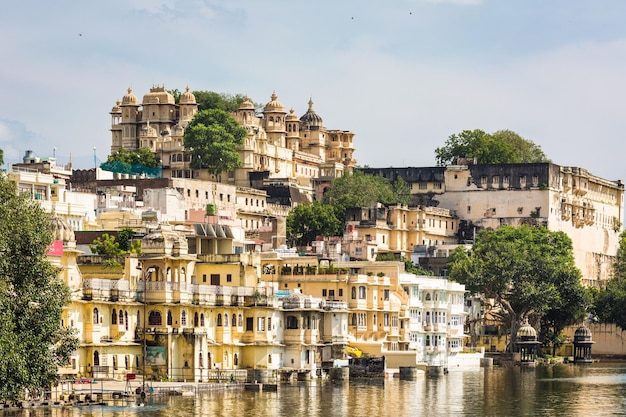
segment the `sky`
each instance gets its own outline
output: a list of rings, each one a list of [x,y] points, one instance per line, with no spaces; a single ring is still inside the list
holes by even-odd
[[[622,0],[331,0],[302,1],[292,0],[118,0],[96,1],[72,0],[5,2],[0,18],[0,149],[4,149],[5,169],[22,158],[27,149],[42,157],[55,156],[61,165],[71,161],[74,168],[90,168],[107,159],[111,144],[111,109],[130,86],[139,100],[154,85],[180,90],[189,89],[248,95],[255,103],[268,103],[274,91],[287,110],[293,107],[298,116],[305,113],[310,97],[326,128],[354,131],[357,165],[380,167],[435,166],[435,151],[450,135],[478,128],[490,133],[507,128],[538,144],[555,164],[580,167],[609,180],[626,179],[624,133],[626,129],[626,3]]]

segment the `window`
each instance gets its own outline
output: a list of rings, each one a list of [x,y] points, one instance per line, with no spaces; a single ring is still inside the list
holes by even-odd
[[[356,287],[353,286],[351,289],[351,299],[356,299],[357,297],[357,292]]]
[[[257,320],[257,331],[262,332],[260,331],[265,331],[265,318],[263,317],[258,317]]]
[[[238,315],[234,314],[232,316],[232,327],[236,327],[237,325],[237,316]]]
[[[187,317],[186,312],[184,309],[181,313],[181,324],[182,326],[186,326],[187,324]]]
[[[322,289],[322,296],[325,297],[327,296],[327,291],[326,289]]]
[[[359,289],[359,299],[366,299],[366,287],[364,286],[360,286]]]
[[[200,326],[203,327],[205,326],[205,318],[203,313],[201,313],[200,316]]]
[[[222,326],[222,317],[221,313],[217,315],[217,326]]]
[[[194,327],[198,327],[199,323],[199,316],[197,312],[194,313],[194,318],[193,325]]]
[[[99,324],[99,313],[97,308],[94,308],[93,311],[93,315],[92,320],[93,324]]]
[[[227,327],[228,327],[229,323],[228,318],[228,314],[225,313],[224,316],[224,326]]]
[[[384,289],[383,292],[383,297],[384,301],[389,301],[389,289]]]
[[[419,183],[419,188],[420,190],[424,190],[427,189],[427,183]]]
[[[242,314],[238,314],[238,326],[241,327],[243,326],[243,318]]]
[[[119,320],[118,320],[120,325],[123,325],[124,323],[124,315],[122,310],[120,310],[119,313]]]
[[[116,323],[117,325],[117,314],[115,309],[112,310],[111,320],[111,324],[115,325]]]
[[[226,281],[228,282],[232,282],[232,274],[227,274],[226,277]]]
[[[434,189],[440,189],[438,190],[442,189],[442,183],[434,183],[433,186]]]
[[[173,321],[172,317],[172,313],[170,309],[169,311],[168,309],[166,318],[167,322],[167,325],[170,326],[171,326]]]
[[[338,291],[339,297],[343,297],[343,289],[339,289]]]
[[[246,331],[253,331],[253,317],[246,317]]]
[[[152,310],[154,311],[150,311],[148,319],[148,325],[154,326],[158,326],[162,325],[162,319],[160,311]]]
[[[286,321],[286,329],[297,329],[299,328],[298,323],[298,318],[295,316],[287,316]]]

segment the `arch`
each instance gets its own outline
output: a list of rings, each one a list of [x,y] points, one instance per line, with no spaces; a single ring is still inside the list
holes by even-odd
[[[99,324],[99,313],[97,308],[94,308],[93,311],[92,323],[95,324]]]
[[[112,358],[113,362],[113,369],[116,370],[118,369],[118,366],[117,355],[114,354]]]
[[[119,319],[118,321],[120,325],[123,325],[124,323],[124,314],[123,310],[119,310]]]
[[[199,368],[203,368],[204,367],[203,362],[203,354],[201,351],[199,354],[199,359],[198,364],[199,362]]]
[[[218,313],[217,318],[217,326],[222,326],[222,314],[220,313]]]
[[[149,312],[148,321],[148,325],[154,326],[158,326],[162,325],[162,319],[161,312],[157,310],[153,310]]]
[[[238,314],[238,327],[243,327],[243,316],[240,312],[240,314]]]
[[[430,293],[426,293],[425,297],[425,301],[431,301],[431,295]]]
[[[170,310],[168,310],[167,313],[167,325],[170,326],[172,325],[173,321],[172,315],[172,311]]]
[[[116,309],[114,309],[112,310],[111,319],[111,324],[113,325],[117,324],[117,314]]]
[[[128,311],[125,310],[124,312],[125,320],[125,330],[129,330],[129,324],[128,315]]]
[[[236,327],[237,325],[237,318],[236,314],[233,313],[232,316],[232,327]]]
[[[236,352],[233,357],[233,364],[234,366],[238,366],[238,355]]]
[[[197,312],[195,312],[194,315],[194,322],[193,326],[196,327],[198,327],[199,323],[199,316]]]
[[[366,299],[367,295],[367,291],[365,286],[359,286],[358,291],[359,289],[359,299]]]
[[[351,297],[352,299],[356,299],[357,297],[357,291],[355,286],[354,285],[351,289]]]
[[[181,324],[182,326],[186,326],[187,324],[187,315],[186,310],[182,310],[181,315]]]
[[[226,312],[224,315],[224,326],[227,327],[228,327],[229,323],[228,320],[228,315]]]
[[[298,329],[299,327],[299,321],[297,317],[292,315],[288,315],[286,319],[286,324],[285,328],[288,329]]]
[[[205,326],[205,318],[203,313],[201,313],[200,316],[200,326],[203,327]]]
[[[99,366],[100,364],[99,351],[97,350],[95,350],[93,354],[93,360],[94,366]]]

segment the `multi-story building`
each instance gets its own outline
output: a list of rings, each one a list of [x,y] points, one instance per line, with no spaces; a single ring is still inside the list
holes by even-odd
[[[621,180],[613,181],[598,177],[581,168],[561,166],[551,163],[480,165],[469,163],[465,165],[450,165],[446,167],[420,168],[367,168],[364,172],[381,175],[393,181],[399,176],[410,184],[414,201],[451,210],[459,219],[457,235],[458,243],[471,242],[478,231],[483,228],[496,228],[503,225],[540,224],[554,231],[564,231],[572,240],[576,264],[582,273],[586,285],[601,286],[609,279],[623,224],[624,200],[624,184]]]
[[[218,181],[241,187],[263,188],[263,181],[272,180],[275,184],[278,180],[283,186],[295,185],[300,192],[312,199],[315,192],[322,190],[324,184],[350,170],[355,166],[353,139],[354,133],[344,130],[329,130],[324,127],[322,118],[314,111],[311,99],[306,113],[299,119],[293,109],[287,112],[275,93],[258,116],[254,104],[247,98],[233,115],[248,132],[243,144],[239,149],[242,166],[217,178]],[[112,128],[111,154],[122,148],[133,150],[147,146],[161,162],[162,175],[169,178],[214,179],[206,171],[190,169],[190,156],[184,149],[184,130],[198,110],[195,97],[187,88],[177,104],[172,95],[162,86],[153,86],[140,102],[129,87],[127,94],[111,110]]]

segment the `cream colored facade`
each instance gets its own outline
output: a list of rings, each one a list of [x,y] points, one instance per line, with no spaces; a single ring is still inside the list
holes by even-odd
[[[581,270],[585,285],[602,286],[610,277],[623,223],[624,199],[624,184],[620,181],[609,181],[593,175],[584,169],[546,164],[528,164],[461,166],[448,166],[445,173],[446,192],[438,196],[440,206],[455,210],[460,218],[480,228],[496,228],[502,225],[541,224],[554,231],[564,231],[572,240],[576,265]]]
[[[301,191],[312,199],[315,192],[315,185],[326,182],[352,169],[355,165],[353,139],[354,133],[344,130],[329,130],[324,127],[322,118],[314,111],[311,99],[306,113],[299,119],[292,108],[288,113],[274,92],[270,100],[264,107],[261,115],[257,115],[254,104],[247,98],[233,115],[245,127],[248,133],[239,151],[243,166],[218,177],[219,181],[241,187],[250,187],[252,183],[267,180],[295,181]],[[140,102],[130,88],[121,101],[117,101],[111,112],[112,154],[121,148],[135,150],[141,147],[148,147],[160,161],[164,177],[206,180],[213,179],[204,171],[190,169],[190,157],[184,150],[184,130],[198,110],[195,97],[187,87],[178,104],[164,86],[153,86]],[[255,172],[260,175],[251,176]]]

